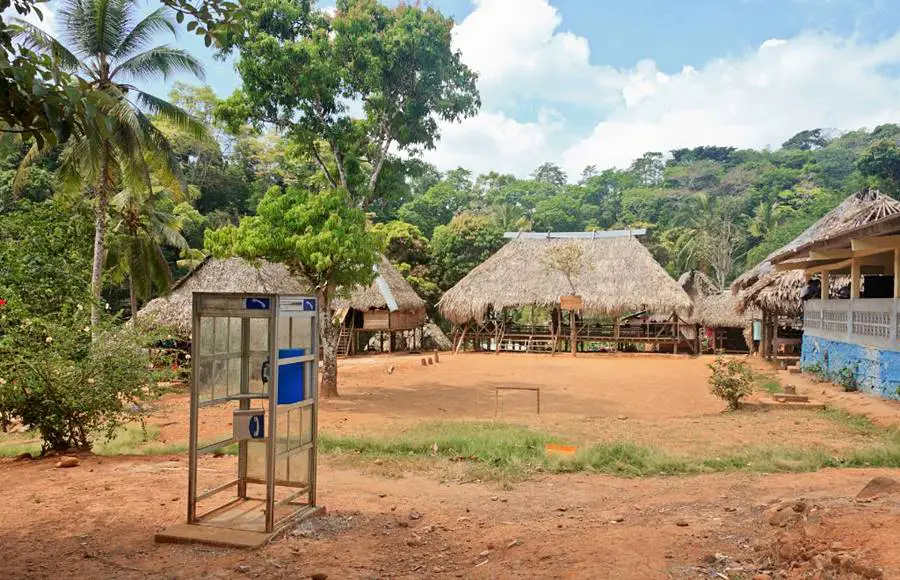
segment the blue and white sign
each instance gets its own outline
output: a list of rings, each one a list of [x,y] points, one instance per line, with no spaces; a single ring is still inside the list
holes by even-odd
[[[264,415],[260,414],[251,416],[248,427],[249,432],[251,439],[261,439],[265,437],[264,420]]]
[[[303,301],[302,308],[304,312],[312,312],[316,311],[316,299],[308,298],[304,298]]]
[[[245,298],[245,308],[249,310],[270,310],[270,298]]]
[[[247,410],[235,410],[233,416],[233,435],[234,439],[240,441],[254,439],[263,439],[266,437],[265,428],[265,417],[263,409],[251,409]]]

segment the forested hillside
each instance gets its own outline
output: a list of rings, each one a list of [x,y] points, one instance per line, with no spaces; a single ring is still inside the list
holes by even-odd
[[[636,227],[648,228],[645,243],[673,276],[693,267],[704,270],[723,285],[796,235],[850,193],[869,185],[895,196],[900,195],[900,127],[892,124],[846,132],[810,128],[790,138],[778,150],[743,150],[709,144],[666,152],[648,152],[623,170],[586,167],[580,175],[567,175],[555,164],[545,162],[526,178],[494,173],[475,175],[464,168],[443,172],[419,160],[387,159],[369,210],[373,229],[380,233],[387,252],[430,304],[503,243],[502,231],[582,231]],[[203,256],[204,233],[252,213],[270,187],[303,184],[314,190],[321,173],[305,151],[271,132],[223,122],[228,117],[211,89],[178,84],[169,99],[212,128],[212,138],[202,138],[179,130],[161,118],[156,121],[172,143],[188,187],[177,196],[162,188],[141,208],[113,206],[105,296],[112,310],[129,310],[128,280],[133,278],[137,304],[143,303],[166,287],[166,273],[149,266],[133,273],[125,256],[137,239],[146,239],[143,251],[163,257],[173,278],[182,275]],[[46,155],[23,174],[20,192],[14,196],[13,182],[27,146],[6,143],[0,151],[0,252],[4,263],[2,285],[33,283],[59,269],[62,248],[68,254],[63,263],[83,265],[91,260],[88,236],[78,236],[78,244],[65,244],[74,231],[93,228],[84,197],[70,193],[57,177],[58,156]],[[70,269],[87,284],[88,268]],[[174,232],[180,232],[188,247],[178,242]]]

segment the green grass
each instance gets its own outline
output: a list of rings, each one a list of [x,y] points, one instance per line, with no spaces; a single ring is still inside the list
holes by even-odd
[[[773,375],[762,373],[757,373],[755,376],[755,384],[756,388],[774,394],[782,391],[782,387],[779,380]]]
[[[726,454],[694,457],[674,455],[655,448],[626,441],[614,441],[580,446],[574,457],[550,456],[544,452],[544,443],[566,442],[560,438],[516,425],[466,422],[448,423],[426,423],[398,435],[386,437],[349,437],[320,434],[320,452],[339,458],[402,460],[407,459],[430,459],[433,466],[443,460],[464,458],[469,471],[480,479],[506,481],[522,480],[537,472],[566,473],[587,472],[626,477],[638,477],[740,471],[772,473],[783,472],[806,472],[828,467],[900,467],[900,435],[896,430],[879,428],[863,417],[829,409],[825,415],[853,432],[871,434],[873,443],[835,455],[831,450],[820,447],[793,447],[789,445],[761,445]],[[413,465],[400,461],[400,466]]]

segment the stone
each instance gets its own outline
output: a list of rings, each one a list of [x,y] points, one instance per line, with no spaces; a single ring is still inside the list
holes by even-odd
[[[378,496],[379,498],[383,498],[387,497],[387,494],[385,493],[379,493]]]
[[[772,580],[771,576],[767,574],[757,574],[752,577],[752,580]]]
[[[421,361],[421,366],[427,366],[427,362],[425,358],[422,358]]]
[[[80,463],[79,458],[70,456],[64,456],[54,465],[58,468],[68,468],[77,467]]]
[[[626,420],[629,418],[625,415],[621,415],[621,414],[617,416],[618,421],[619,420]]]
[[[384,463],[382,459],[375,459],[373,463],[374,463],[374,465],[380,466]]]
[[[703,562],[707,564],[714,564],[718,562],[718,558],[713,554],[707,554],[707,555],[703,557]]]
[[[430,356],[427,360],[427,364],[429,365],[433,365],[434,363],[434,361]]]
[[[391,364],[386,373],[390,375],[393,374],[395,367],[393,364]]]
[[[866,565],[858,562],[854,562],[849,567],[850,571],[864,578],[878,580],[884,578],[884,573],[882,569]]]
[[[783,392],[786,394],[793,395],[797,395],[796,386],[790,384],[783,386]]]
[[[484,550],[478,555],[481,557],[485,557],[489,555],[490,554],[490,550]]]
[[[610,514],[607,518],[607,520],[611,523],[620,523],[624,521],[625,521],[625,516],[622,514]]]
[[[24,452],[16,456],[14,460],[17,461],[25,461],[32,460],[33,456],[28,452]]]
[[[679,527],[685,527],[689,526],[689,522],[685,519],[684,518],[680,518],[674,521],[675,525]]]
[[[328,578],[328,574],[324,573],[315,573],[310,576],[310,580],[325,580]]]
[[[519,539],[517,538],[513,540],[507,545],[507,548],[511,548],[522,545],[524,543]]]
[[[422,518],[422,516],[419,512],[415,511],[411,511],[409,515],[409,519],[412,520],[418,520]]]
[[[250,572],[250,566],[246,565],[239,565],[238,564],[237,569],[238,572],[246,574]]]
[[[870,501],[886,495],[900,495],[900,482],[885,476],[878,476],[869,481],[865,487],[856,495],[856,501],[863,502]]]
[[[439,355],[439,351],[435,349],[434,354],[434,359],[435,363],[439,363],[440,361]]]
[[[490,500],[493,501],[497,501],[499,500],[499,496],[498,496],[494,495],[496,496],[491,496]]]
[[[801,516],[792,509],[781,509],[772,514],[769,518],[769,524],[776,527],[785,527],[790,523],[799,519]]]

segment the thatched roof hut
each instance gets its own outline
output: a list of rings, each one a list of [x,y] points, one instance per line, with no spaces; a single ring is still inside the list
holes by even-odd
[[[444,294],[438,305],[443,316],[454,323],[463,324],[469,321],[482,322],[489,310],[513,309],[532,305],[554,306],[559,304],[561,295],[581,295],[585,311],[603,314],[614,314],[645,309],[652,312],[690,311],[690,298],[654,259],[647,249],[632,235],[623,235],[616,237],[579,238],[531,237],[513,239]],[[568,270],[556,262],[567,253],[575,267]]]
[[[377,309],[386,309],[392,312],[397,311],[421,311],[425,309],[425,302],[415,291],[403,275],[383,256],[375,268],[376,276],[371,285],[355,287],[349,298],[337,301],[339,308],[346,307],[362,311]]]
[[[754,308],[742,313],[738,311],[739,298],[728,291],[722,291],[704,272],[693,270],[684,273],[680,276],[678,282],[693,301],[694,307],[691,315],[688,321],[702,326],[718,328],[742,328],[748,326],[758,314]]]
[[[138,311],[137,320],[142,324],[168,328],[175,334],[182,338],[190,338],[192,322],[192,293],[197,292],[233,292],[258,293],[311,294],[310,288],[300,280],[291,276],[285,265],[263,261],[256,265],[239,258],[217,259],[208,256],[201,264],[174,284],[169,294],[153,299]]]
[[[774,257],[819,239],[832,236],[841,231],[861,226],[887,216],[900,213],[900,202],[882,194],[875,190],[864,189],[850,196],[784,247],[773,252],[764,260],[737,278],[731,288],[733,293],[739,296],[738,308],[740,312],[755,307],[776,315],[797,316],[803,311],[800,297],[807,284],[802,270],[776,271],[772,261]],[[841,284],[841,280],[831,280],[832,289]]]

